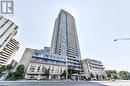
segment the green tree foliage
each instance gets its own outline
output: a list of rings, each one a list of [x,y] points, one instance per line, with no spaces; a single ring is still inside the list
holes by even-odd
[[[0,76],[1,76],[4,74],[1,72],[6,71],[6,66],[4,65],[3,64],[0,68]]]
[[[3,73],[1,72],[6,71],[6,66],[4,65],[3,64],[0,68],[0,73]]]
[[[118,74],[116,70],[107,70],[106,72],[108,79],[118,79]]]
[[[14,67],[13,66],[9,64],[9,65],[6,66],[6,70],[10,71],[14,69]]]
[[[0,73],[2,73],[4,71],[8,70],[9,71],[13,70],[13,66],[9,64],[10,65],[5,65],[7,66],[3,65],[1,66],[0,69]]]
[[[9,64],[10,65],[5,65],[7,66],[3,65],[1,66],[0,69],[0,75],[1,77],[4,73],[2,72],[6,72],[5,71],[9,73],[10,75],[13,69],[13,66]]]
[[[130,73],[127,71],[119,71],[119,75],[120,79],[125,80],[130,80]]]
[[[24,69],[25,69],[24,65],[19,65],[16,70],[16,75],[14,76],[18,77],[22,77],[24,73]]]

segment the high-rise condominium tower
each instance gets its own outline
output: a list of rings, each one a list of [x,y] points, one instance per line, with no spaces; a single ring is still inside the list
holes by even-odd
[[[80,69],[81,67],[80,61],[81,59],[80,49],[79,46],[77,33],[76,29],[75,20],[73,16],[69,13],[62,9],[61,10],[58,16],[55,21],[55,24],[53,34],[51,45],[51,53],[59,54],[60,55],[67,56],[67,62],[68,68],[76,69]]]
[[[9,64],[8,63],[8,62],[11,57],[11,55],[12,57],[17,50],[18,50],[19,46],[19,42],[14,39],[15,34],[16,35],[18,28],[18,26],[13,23],[13,22],[8,19],[3,17],[4,16],[0,16],[0,66],[3,65]]]

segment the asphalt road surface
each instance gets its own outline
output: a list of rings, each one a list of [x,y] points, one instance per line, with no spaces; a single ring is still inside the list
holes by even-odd
[[[0,81],[0,86],[130,86],[130,81]]]
[[[97,82],[93,82],[79,81],[2,81],[4,82],[0,82],[0,86],[107,86],[102,84],[101,84]]]

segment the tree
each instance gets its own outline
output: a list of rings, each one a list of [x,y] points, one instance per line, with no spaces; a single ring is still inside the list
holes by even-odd
[[[118,75],[116,70],[107,70],[106,72],[108,79],[118,79]]]
[[[111,75],[111,79],[118,79],[118,75],[116,73],[112,73]]]
[[[1,72],[6,71],[6,66],[4,65],[3,64],[0,68],[0,76],[1,76],[4,74]]]
[[[6,66],[4,65],[3,64],[0,68],[0,73],[3,73],[1,72],[6,71]]]
[[[107,70],[106,73],[109,80],[111,77],[111,70]]]
[[[13,66],[9,64],[9,65],[6,66],[6,70],[10,71],[13,70],[14,67]]]
[[[127,71],[119,71],[119,75],[120,79],[126,80],[130,80],[130,73]]]
[[[6,65],[2,65],[0,68],[0,73],[2,73],[2,72],[7,70],[8,72],[12,70],[13,70],[14,67],[13,66],[9,64],[9,65],[4,66]]]
[[[18,77],[22,77],[24,73],[24,69],[25,69],[24,65],[19,65],[16,70],[16,75],[14,76]]]

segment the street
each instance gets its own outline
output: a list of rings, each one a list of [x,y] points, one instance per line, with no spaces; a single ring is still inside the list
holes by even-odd
[[[130,86],[130,81],[33,81],[27,80],[29,81],[0,81],[0,86]]]
[[[0,85],[5,86],[87,86],[85,85],[90,86],[105,86],[107,85],[100,84],[97,82],[93,82],[79,81],[2,81],[4,82],[0,82]]]

